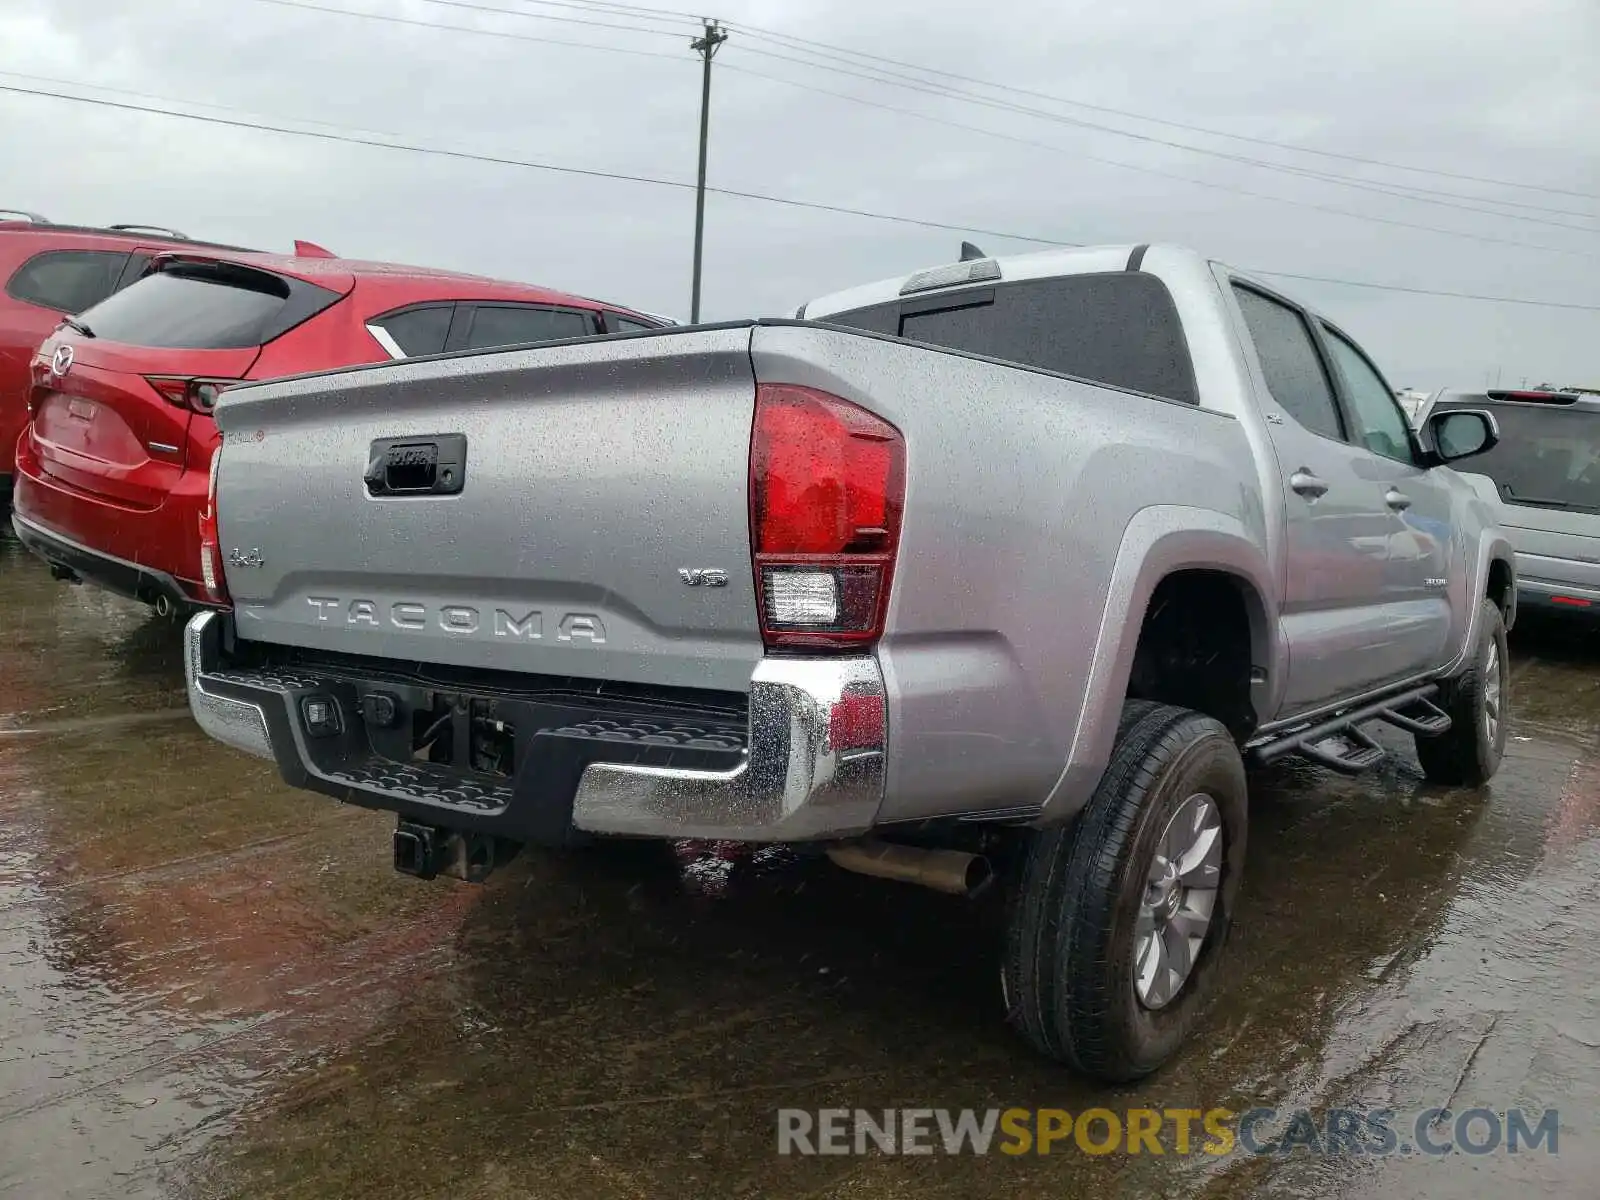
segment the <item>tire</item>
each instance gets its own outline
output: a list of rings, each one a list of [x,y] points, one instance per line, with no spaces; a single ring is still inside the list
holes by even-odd
[[[1239,750],[1223,724],[1199,713],[1146,701],[1126,703],[1111,761],[1083,813],[1068,827],[1030,832],[1010,902],[1003,981],[1008,1021],[1035,1050],[1105,1082],[1127,1082],[1152,1073],[1174,1054],[1193,1027],[1206,1001],[1233,913],[1245,855],[1247,823],[1246,780]],[[1223,845],[1215,856],[1211,912],[1188,972],[1168,998],[1158,987],[1145,995],[1136,976],[1141,911],[1156,888],[1148,879],[1171,822],[1182,808],[1193,812],[1194,796],[1209,801]],[[1181,911],[1187,915],[1203,898],[1185,891]]]
[[[1478,647],[1464,671],[1443,684],[1435,703],[1452,718],[1451,730],[1441,735],[1415,737],[1417,755],[1427,780],[1437,784],[1478,787],[1494,776],[1502,760],[1506,744],[1510,699],[1506,630],[1502,612],[1491,599],[1481,600]]]

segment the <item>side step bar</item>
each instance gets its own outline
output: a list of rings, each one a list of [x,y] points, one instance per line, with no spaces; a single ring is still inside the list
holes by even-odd
[[[1385,759],[1387,751],[1359,726],[1377,720],[1421,736],[1434,736],[1449,731],[1452,719],[1432,702],[1438,691],[1437,684],[1428,684],[1396,694],[1305,727],[1280,734],[1246,748],[1250,761],[1256,765],[1265,765],[1293,753],[1342,773],[1358,774]]]

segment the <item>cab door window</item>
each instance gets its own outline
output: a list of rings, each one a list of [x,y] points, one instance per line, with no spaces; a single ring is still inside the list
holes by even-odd
[[[1392,391],[1366,357],[1352,342],[1335,330],[1324,324],[1323,332],[1336,368],[1342,377],[1357,426],[1352,440],[1378,455],[1405,463],[1415,463],[1408,423]]]

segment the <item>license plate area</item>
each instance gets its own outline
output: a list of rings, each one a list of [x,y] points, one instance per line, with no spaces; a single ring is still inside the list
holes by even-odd
[[[431,692],[411,707],[408,722],[411,740],[410,760],[448,765],[464,770],[506,778],[512,777],[516,763],[517,739],[516,726],[496,700],[444,692]],[[375,707],[370,701],[364,707]]]
[[[598,695],[566,682],[555,689],[524,692],[451,688],[396,677],[376,678],[299,671],[287,705],[307,767],[326,777],[346,775],[355,767],[396,772],[420,771],[440,788],[453,778],[464,787],[548,791],[570,796],[585,765],[598,761],[725,771],[744,762],[748,720],[744,710],[654,698]],[[305,704],[325,700],[335,717],[319,728],[312,727]]]

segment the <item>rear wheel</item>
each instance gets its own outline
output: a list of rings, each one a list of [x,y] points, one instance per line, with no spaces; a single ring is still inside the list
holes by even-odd
[[[1236,744],[1221,723],[1199,713],[1144,701],[1127,703],[1112,760],[1086,809],[1070,827],[1031,833],[1011,903],[1004,981],[1008,1020],[1038,1050],[1096,1078],[1112,1082],[1134,1080],[1155,1070],[1177,1050],[1201,1012],[1229,926],[1244,860],[1247,804],[1244,770]]]
[[[1426,778],[1435,783],[1460,786],[1480,786],[1494,776],[1504,755],[1510,701],[1506,631],[1502,611],[1491,599],[1481,601],[1478,644],[1473,657],[1461,674],[1443,684],[1436,702],[1451,718],[1451,729],[1442,735],[1415,737],[1416,752]]]

